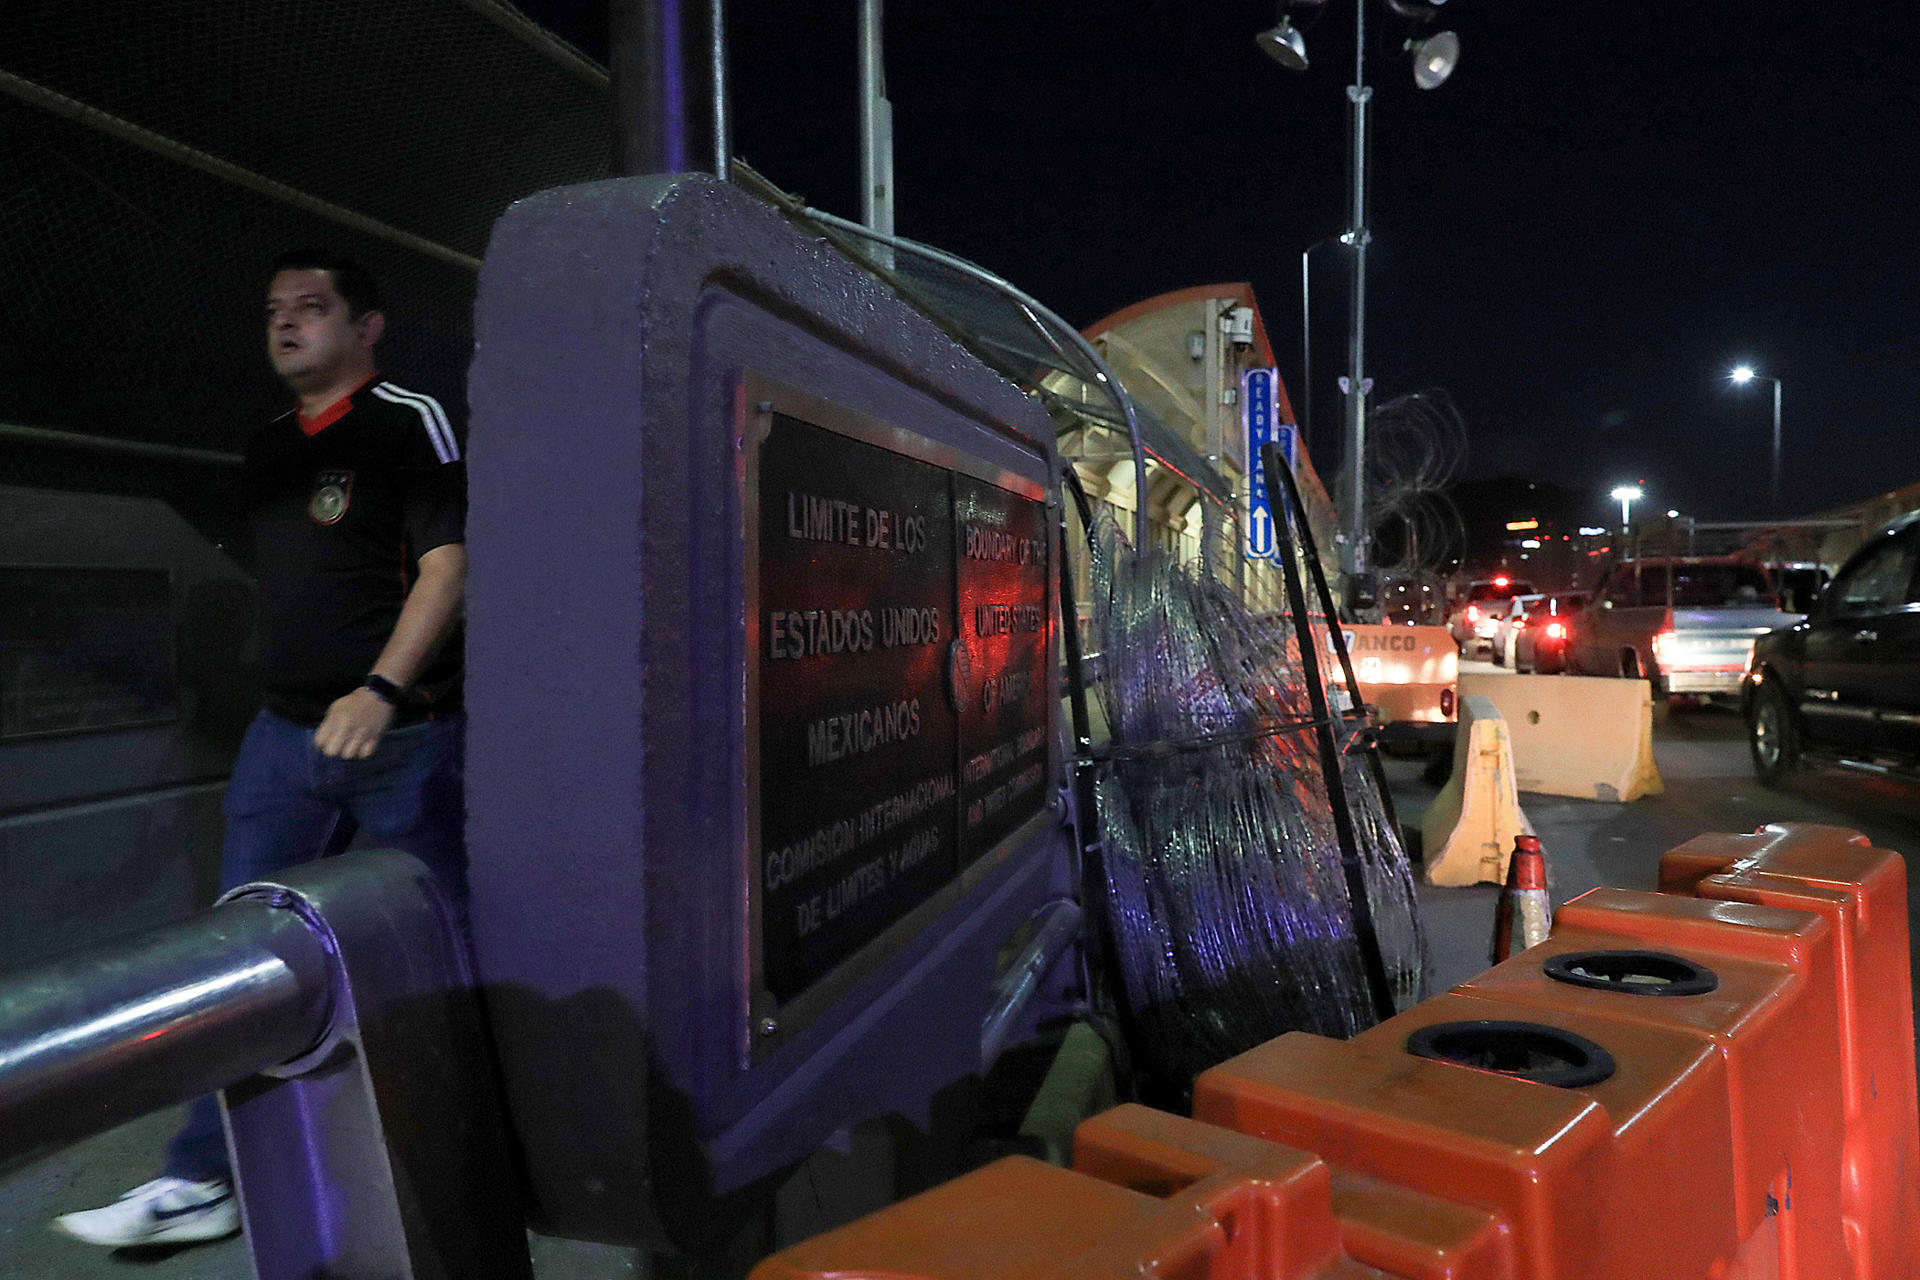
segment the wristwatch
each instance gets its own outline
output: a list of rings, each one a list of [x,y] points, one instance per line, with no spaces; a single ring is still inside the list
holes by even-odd
[[[391,706],[398,708],[403,704],[404,691],[392,682],[377,674],[369,674],[363,683],[363,687],[373,692],[382,700]]]

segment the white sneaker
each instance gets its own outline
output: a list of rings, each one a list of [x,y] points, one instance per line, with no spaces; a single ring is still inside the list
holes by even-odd
[[[208,1241],[233,1235],[240,1227],[233,1186],[227,1179],[195,1183],[166,1175],[130,1190],[109,1206],[59,1216],[52,1224],[55,1229],[87,1243],[115,1248],[143,1245]]]

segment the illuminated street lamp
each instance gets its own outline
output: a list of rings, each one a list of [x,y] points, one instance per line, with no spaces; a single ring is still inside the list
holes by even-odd
[[[1371,0],[1354,0],[1355,34],[1354,82],[1348,87],[1351,221],[1341,240],[1351,246],[1348,374],[1340,380],[1346,403],[1342,523],[1346,539],[1341,566],[1348,577],[1366,573],[1371,530],[1365,513],[1366,400],[1373,381],[1364,375],[1365,296],[1367,252],[1371,237],[1367,193],[1370,146],[1369,108],[1373,93],[1365,78],[1366,12]],[[1459,40],[1449,31],[1424,36],[1423,29],[1437,18],[1444,0],[1384,0],[1386,7],[1411,25],[1401,49],[1412,57],[1414,82],[1422,89],[1435,89],[1451,75],[1460,55]],[[1294,21],[1296,15],[1308,26],[1318,17],[1327,0],[1280,0],[1277,25],[1256,35],[1257,46],[1277,63],[1291,71],[1305,71],[1309,66],[1305,37]]]
[[[1626,536],[1629,526],[1631,504],[1645,496],[1641,487],[1633,485],[1623,485],[1612,489],[1611,497],[1621,503],[1622,513],[1622,535]]]
[[[1780,378],[1758,375],[1751,366],[1743,364],[1733,369],[1729,375],[1730,380],[1737,385],[1743,385],[1756,380],[1772,383],[1773,387],[1771,513],[1777,518],[1781,513],[1781,440],[1782,384]]]

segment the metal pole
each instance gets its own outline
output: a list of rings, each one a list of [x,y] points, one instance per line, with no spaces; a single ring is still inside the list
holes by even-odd
[[[1782,381],[1777,377],[1772,379],[1774,392],[1773,405],[1772,438],[1772,514],[1777,518],[1783,514],[1781,505]]]
[[[1059,899],[1046,908],[1047,914],[1016,958],[992,987],[988,1011],[981,1024],[981,1062],[983,1071],[992,1068],[1039,989],[1042,980],[1081,933],[1084,912],[1076,902]],[[1090,813],[1082,821],[1092,821]]]
[[[447,894],[418,860],[396,852],[366,852],[325,859],[231,891],[209,915],[0,979],[0,1171],[163,1106],[220,1089],[247,1246],[257,1280],[429,1280],[530,1280],[523,1209],[484,1020]]]
[[[726,30],[724,0],[708,0],[707,25],[710,104],[714,145],[713,172],[723,180],[730,179],[731,147],[731,114],[728,98],[728,81],[726,55]]]
[[[321,940],[297,912],[254,900],[221,907],[212,918],[178,925],[10,977],[0,987],[0,1167],[9,1168],[141,1115],[212,1092],[313,1048],[327,1031],[331,1006],[331,962]]]
[[[1347,708],[1332,708],[1302,579],[1293,526],[1306,529],[1305,513],[1298,508],[1296,490],[1281,488],[1291,484],[1291,474],[1277,445],[1271,441],[1262,446],[1264,476],[1275,517],[1275,541],[1313,719],[1326,793],[1337,837],[1360,958],[1376,1020],[1383,1022],[1398,1012],[1377,934],[1365,878],[1365,868],[1348,796],[1340,738],[1345,732],[1348,711],[1357,709],[1357,686],[1349,675]],[[1343,641],[1332,642],[1345,663]],[[1328,629],[1338,635],[1338,622],[1328,619]]]
[[[1301,447],[1305,448],[1311,439],[1312,395],[1311,387],[1310,292],[1309,257],[1315,245],[1303,250],[1301,254],[1302,376]]]
[[[727,147],[724,72],[724,31],[721,0],[610,0],[609,25],[616,169],[625,176],[649,173],[711,172],[725,176]]]
[[[861,93],[862,219],[866,226],[887,236],[894,233],[893,157],[890,103],[886,97],[883,52],[882,0],[861,0],[859,31],[859,54]],[[892,248],[880,245],[876,250],[876,259],[883,268],[892,269]]]
[[[1368,108],[1372,94],[1364,78],[1366,0],[1355,0],[1355,83],[1349,87],[1351,134],[1351,263],[1349,369],[1346,393],[1346,467],[1347,491],[1345,569],[1349,575],[1366,572],[1368,559],[1367,515],[1365,509],[1366,399],[1368,388],[1364,373],[1366,251],[1369,239],[1367,202]]]

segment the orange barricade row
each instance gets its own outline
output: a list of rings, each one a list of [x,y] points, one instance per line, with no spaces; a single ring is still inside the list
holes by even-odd
[[[1550,940],[1345,1043],[1294,1032],[1207,1071],[1196,1081],[1193,1120],[1127,1105],[1087,1120],[1076,1133],[1074,1170],[1010,1158],[766,1259],[754,1280],[860,1276],[936,1280],[1360,1280],[1597,1280],[1651,1276],[1708,1280],[1894,1280],[1920,1276],[1920,1159],[1903,859],[1839,828],[1783,824],[1746,836],[1703,836],[1666,855],[1659,894],[1601,888],[1562,907]]]

